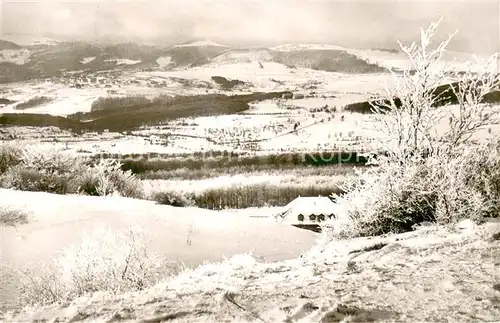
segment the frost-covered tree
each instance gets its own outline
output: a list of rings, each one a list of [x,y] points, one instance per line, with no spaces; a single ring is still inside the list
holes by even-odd
[[[467,64],[461,70],[442,61],[446,48],[452,39],[453,34],[435,47],[431,47],[439,22],[421,30],[420,43],[407,46],[400,44],[402,51],[407,54],[411,66],[400,75],[393,74],[394,86],[386,86],[386,93],[372,102],[375,129],[383,135],[376,138],[376,149],[386,153],[372,156],[372,163],[379,166],[358,172],[345,180],[342,188],[346,193],[341,196],[333,195],[345,211],[332,222],[325,225],[328,232],[337,237],[371,235],[412,230],[415,225],[427,221],[442,223],[452,223],[465,218],[480,221],[487,217],[498,217],[500,210],[500,143],[488,129],[499,123],[499,107],[488,103],[491,97],[498,94],[499,76],[496,66],[498,55],[493,55],[486,62],[477,60],[475,65]]]
[[[399,43],[401,49],[408,57],[411,66],[400,75],[393,74],[394,86],[385,86],[385,94],[371,102],[374,114],[376,129],[386,135],[378,148],[388,152],[391,157],[404,163],[417,156],[441,153],[453,154],[463,144],[468,144],[473,135],[482,129],[499,122],[498,113],[493,110],[491,105],[484,103],[486,96],[499,87],[499,75],[496,70],[498,55],[494,54],[485,63],[477,58],[474,66],[470,62],[458,68],[450,64],[445,63],[442,59],[446,53],[446,49],[455,34],[451,35],[432,49],[431,45],[440,21],[439,21],[420,31],[420,44],[412,43],[409,47]],[[442,106],[450,101],[455,104],[448,106]]]

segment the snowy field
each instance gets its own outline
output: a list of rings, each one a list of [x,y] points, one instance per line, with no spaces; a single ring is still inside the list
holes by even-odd
[[[14,288],[16,284],[16,277],[10,277],[6,271],[9,266],[17,268],[30,264],[35,267],[40,260],[55,256],[71,243],[78,243],[83,234],[103,225],[117,232],[124,230],[130,225],[138,225],[148,233],[148,237],[152,239],[152,250],[173,261],[179,261],[188,267],[195,267],[207,261],[218,261],[236,254],[253,252],[254,256],[264,261],[276,261],[294,258],[310,249],[316,242],[317,237],[315,233],[277,222],[271,216],[275,214],[278,208],[235,210],[217,212],[193,208],[176,208],[168,206],[156,205],[152,202],[115,197],[63,196],[45,193],[15,191],[0,189],[0,206],[22,209],[30,213],[29,223],[16,228],[2,227],[2,263],[0,276],[7,277],[0,286],[1,303],[0,308],[16,304]]]
[[[259,152],[306,151],[326,149],[349,149],[368,144],[376,135],[370,128],[371,116],[342,112],[342,103],[355,103],[357,97],[360,101],[362,96],[346,95],[342,98],[309,98],[290,100],[269,100],[250,104],[250,109],[240,114],[209,117],[198,117],[182,118],[167,122],[161,126],[144,127],[128,135],[113,133],[92,136],[88,135],[76,137],[64,131],[57,133],[50,129],[44,130],[17,127],[9,128],[8,133],[27,143],[44,141],[41,145],[58,147],[75,151],[122,153],[176,153],[216,150],[245,151]],[[35,109],[37,110],[52,109],[56,106],[64,108],[64,100]],[[324,112],[335,108],[337,112]],[[298,123],[297,132],[293,131]],[[70,97],[67,101],[77,99]],[[7,112],[9,107],[2,109]],[[91,104],[89,97],[87,104]]]
[[[223,150],[256,154],[265,154],[285,152],[304,152],[328,150],[363,151],[375,148],[372,144],[378,133],[372,116],[340,111],[336,113],[316,112],[311,111],[326,104],[333,106],[330,100],[318,99],[311,99],[267,101],[252,105],[251,109],[242,114],[211,117],[197,117],[176,119],[161,126],[145,127],[130,134],[111,133],[91,134],[76,137],[65,131],[56,131],[49,128],[41,129],[26,127],[16,127],[0,130],[0,132],[11,134],[23,144],[36,144],[43,148],[55,148],[83,154],[98,153],[127,154],[168,153],[168,154],[219,151]],[[450,128],[445,117],[436,129],[440,134]],[[496,134],[500,128],[496,125],[482,130],[479,134],[481,137],[489,131]],[[295,132],[293,126],[300,123]],[[451,107],[452,112],[457,107]],[[498,105],[492,109],[499,109]]]
[[[26,310],[19,314],[6,317],[6,322],[64,320],[81,320],[85,322],[108,322],[118,317],[155,322],[167,320],[178,322],[220,322],[228,319],[240,322],[324,322],[332,321],[385,322],[445,321],[468,322],[482,321],[496,322],[499,316],[498,285],[499,278],[498,263],[500,240],[492,238],[500,231],[500,222],[491,222],[479,226],[465,220],[454,227],[422,227],[415,231],[403,234],[335,241],[321,243],[301,258],[274,263],[263,263],[257,258],[247,255],[239,255],[219,263],[207,264],[193,270],[187,270],[144,291],[116,295],[109,293],[97,293],[90,297],[82,297],[68,304]]]

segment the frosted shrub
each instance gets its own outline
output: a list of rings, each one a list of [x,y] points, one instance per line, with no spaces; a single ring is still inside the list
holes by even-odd
[[[11,167],[18,165],[21,161],[22,150],[14,145],[13,145],[4,144],[0,145],[0,175],[4,173],[5,171]]]
[[[188,194],[178,192],[170,191],[159,191],[151,193],[150,199],[158,203],[159,204],[172,206],[177,207],[188,207],[195,206],[195,202],[191,196],[185,196]]]
[[[377,166],[349,177],[342,188],[345,194],[341,196],[333,195],[345,211],[337,219],[325,225],[329,233],[335,237],[344,237],[378,235],[391,232],[403,232],[411,230],[418,224],[427,221],[447,224],[467,218],[479,222],[488,217],[498,217],[500,209],[500,176],[499,143],[489,135],[481,141],[476,137],[480,130],[493,124],[499,124],[498,111],[483,102],[487,94],[498,89],[499,77],[492,69],[491,63],[496,61],[496,55],[474,73],[449,70],[439,62],[451,37],[432,50],[428,47],[438,25],[437,22],[421,32],[421,45],[412,44],[409,48],[401,45],[404,52],[408,54],[412,67],[401,78],[395,77],[396,87],[387,91],[385,96],[373,103],[374,121],[383,136],[376,138],[379,150],[386,151],[384,155],[372,156],[371,162]],[[443,95],[435,92],[435,88],[449,80],[457,82],[448,92],[454,94],[457,103],[453,106],[442,106]],[[443,120],[447,121],[447,128],[442,129]]]
[[[498,55],[493,55],[485,62],[477,61],[478,68],[473,72],[470,63],[468,66],[469,70],[459,71],[444,64],[441,60],[452,37],[441,43],[433,50],[429,47],[439,23],[434,23],[427,29],[421,31],[421,43],[408,46],[400,45],[403,52],[407,54],[411,64],[401,77],[394,75],[395,86],[392,88],[386,87],[386,93],[380,98],[372,103],[374,113],[373,117],[376,130],[385,135],[379,142],[379,149],[387,151],[392,158],[402,163],[408,162],[414,156],[421,156],[425,154],[450,154],[460,146],[469,144],[472,136],[482,129],[499,122],[498,113],[483,101],[487,94],[499,88],[499,74],[495,72]],[[452,96],[456,97],[456,103],[452,106],[443,106],[444,102]],[[438,90],[440,85],[450,84],[448,91]]]
[[[500,213],[500,142],[492,141],[487,143],[465,149],[451,158],[432,156],[418,163],[401,165],[382,161],[379,169],[373,169],[349,178],[343,188],[348,193],[342,196],[336,196],[337,202],[346,208],[348,212],[335,221],[330,229],[338,237],[379,235],[384,233],[409,231],[417,224],[428,221],[444,224],[457,222],[463,219],[471,219],[478,222],[490,217],[498,217]]]
[[[49,304],[55,302],[67,301],[92,292],[103,291],[121,292],[139,290],[152,286],[166,276],[172,273],[173,268],[165,260],[149,250],[149,242],[141,228],[131,226],[124,232],[116,234],[109,228],[101,227],[83,236],[80,244],[67,247],[58,258],[46,263],[39,269],[27,269],[22,272],[21,291],[23,305],[34,305]]]
[[[1,185],[3,188],[18,189],[16,190],[47,192],[61,194],[65,194],[68,190],[67,186],[69,178],[68,174],[53,173],[42,170],[36,170],[23,165],[17,165],[10,168],[1,176]]]
[[[113,160],[100,160],[92,166],[88,159],[80,156],[73,155],[54,149],[45,150],[32,147],[16,150],[4,148],[0,152],[0,160],[5,160],[5,170],[0,176],[0,187],[29,191],[39,191],[62,194],[71,193],[77,193],[98,196],[105,196],[115,194],[127,197],[142,198],[143,194],[141,182],[130,171],[122,172],[120,162]]]
[[[31,147],[25,147],[16,154],[18,161],[15,165],[7,168],[0,177],[0,183],[2,187],[30,191],[39,191],[63,194],[68,193],[68,182],[77,174],[82,172],[85,168],[85,160],[81,158],[64,153],[57,150],[44,150]]]
[[[500,143],[496,138],[491,141],[478,145],[465,148],[458,152],[455,157],[448,160],[440,160],[435,163],[436,174],[433,180],[440,193],[439,203],[436,216],[440,222],[455,222],[464,218],[470,218],[480,223],[484,218],[496,217],[500,216]]]
[[[333,224],[334,235],[340,237],[378,235],[389,232],[403,232],[411,230],[413,225],[421,222],[434,220],[433,209],[436,203],[436,196],[431,188],[430,176],[425,166],[385,165],[386,169],[382,171],[378,169],[372,169],[349,178],[342,188],[347,193],[341,196],[335,195],[336,201],[346,209],[345,214],[341,214]]]
[[[29,213],[26,212],[21,210],[10,207],[0,204],[0,227],[5,226],[15,226],[28,223]]]
[[[75,179],[76,191],[80,193],[97,196],[105,196],[115,194],[119,194],[126,197],[142,198],[143,196],[142,185],[139,179],[134,176],[130,170],[124,172],[121,169],[121,164],[117,161],[105,159],[100,159],[96,164],[91,167],[89,167]]]
[[[56,174],[60,175],[69,174],[74,174],[80,172],[85,166],[86,159],[55,149],[49,149],[45,150],[32,147],[27,147],[22,150],[21,159],[21,164],[27,168],[30,169],[48,174]]]

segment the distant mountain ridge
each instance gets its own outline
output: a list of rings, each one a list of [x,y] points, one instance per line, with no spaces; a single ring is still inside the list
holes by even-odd
[[[15,51],[9,55],[0,55],[0,83],[26,80],[33,78],[56,77],[67,71],[78,71],[83,70],[92,71],[129,69],[162,70],[182,67],[189,68],[203,66],[208,64],[213,65],[236,64],[253,62],[261,64],[265,62],[270,62],[282,64],[290,68],[307,68],[332,72],[355,74],[364,73],[382,73],[388,71],[388,66],[381,63],[385,56],[395,57],[399,55],[397,51],[369,50],[355,50],[329,44],[287,44],[268,48],[264,47],[236,48],[208,40],[195,40],[190,42],[164,47],[160,46],[142,45],[135,43],[101,44],[93,44],[85,42],[62,42],[48,38],[34,41],[37,45],[22,46],[11,41],[0,40],[0,53],[5,50]],[[15,50],[26,56],[23,60],[9,58],[16,57]]]

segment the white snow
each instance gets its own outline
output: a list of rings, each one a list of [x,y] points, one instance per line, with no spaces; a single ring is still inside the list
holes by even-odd
[[[107,59],[109,60],[105,60],[105,62],[113,62],[117,64],[118,65],[134,65],[142,62],[141,61],[141,60],[122,59]]]
[[[38,90],[34,90],[33,88],[20,88],[18,94],[8,97],[12,100],[18,101],[25,100],[31,97],[40,96],[44,96],[55,97],[54,101],[40,106],[22,110],[16,110],[14,106],[8,106],[2,109],[2,112],[7,113],[33,113],[48,114],[56,116],[64,116],[79,112],[90,112],[92,102],[99,97],[107,95],[105,89],[93,88],[82,89],[68,88],[64,86],[51,84],[40,84]]]
[[[229,47],[229,46],[221,44],[218,43],[210,40],[198,40],[200,41],[195,41],[190,43],[184,44],[178,44],[173,47],[206,47],[210,46],[219,47]]]
[[[82,59],[81,63],[83,64],[87,64],[93,61],[93,59],[94,61],[96,57],[86,57]]]
[[[328,44],[286,44],[277,46],[271,48],[271,50],[275,51],[284,52],[296,51],[313,50],[333,50],[344,51],[347,49],[345,48],[340,46]]]
[[[262,63],[270,61],[274,58],[267,49],[255,49],[253,50],[229,50],[211,59],[211,62],[217,64],[234,64],[243,63],[260,62]]]
[[[263,215],[257,210],[219,212],[195,208],[178,208],[162,205],[157,205],[153,202],[120,197],[97,197],[70,195],[60,195],[38,192],[28,192],[0,189],[0,200],[3,207],[13,207],[31,213],[29,223],[17,228],[2,228],[2,240],[3,250],[2,261],[20,263],[53,255],[69,244],[78,242],[83,230],[91,231],[94,227],[103,224],[115,230],[120,230],[131,224],[138,224],[150,233],[155,251],[172,260],[181,260],[188,266],[200,264],[207,260],[217,261],[226,256],[253,251],[257,255],[271,261],[294,258],[314,245],[317,236],[311,232],[297,229],[285,224],[277,223],[273,218],[253,218],[251,214]],[[191,239],[191,244],[186,244],[186,238]]]
[[[172,58],[169,56],[162,56],[158,58],[157,59],[156,61],[160,68],[164,68],[167,67],[172,64]]]
[[[175,77],[208,82],[212,82],[212,76],[223,76],[230,79],[244,81],[252,84],[254,86],[249,88],[249,91],[271,91],[281,86],[270,79],[275,79],[288,83],[280,88],[295,88],[297,84],[302,84],[315,77],[321,78],[327,72],[315,71],[308,69],[299,69],[292,71],[282,64],[271,62],[264,63],[264,68],[260,68],[258,62],[249,62],[239,63],[221,64],[214,61],[209,64],[184,70],[180,70],[152,72],[141,72],[137,73],[138,76],[147,77],[157,76],[162,77]],[[332,76],[336,74],[330,73]]]
[[[382,50],[360,49],[349,49],[348,52],[371,63],[380,65],[380,66],[402,70],[410,68],[411,64],[406,53],[401,51],[395,52],[384,51]],[[475,55],[471,53],[452,51],[447,50],[439,63],[435,65],[436,68],[441,69],[445,67],[460,70],[467,70],[468,65],[467,62],[471,63],[470,67],[472,71],[478,70],[481,66],[480,62],[486,63],[488,57],[484,55]],[[493,68],[493,69],[497,68],[496,64]]]

